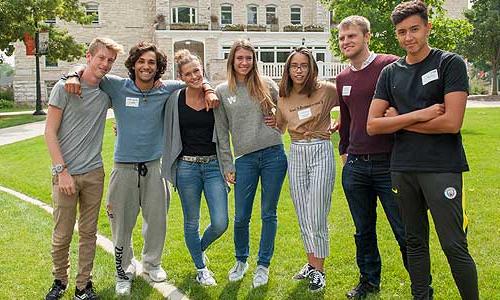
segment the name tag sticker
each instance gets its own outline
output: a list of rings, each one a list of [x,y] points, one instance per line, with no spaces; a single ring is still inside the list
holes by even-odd
[[[343,86],[342,91],[342,96],[350,96],[352,86]]]
[[[126,98],[126,107],[139,107],[139,98],[127,97]]]
[[[438,74],[437,69],[433,69],[422,76],[422,85],[426,85],[428,83],[438,79],[439,78]]]
[[[306,108],[306,109],[299,110],[298,113],[299,120],[301,120],[306,119],[312,116],[312,113],[310,108]]]

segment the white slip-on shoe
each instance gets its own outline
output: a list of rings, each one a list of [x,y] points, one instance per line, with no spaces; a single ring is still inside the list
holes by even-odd
[[[196,281],[202,285],[207,286],[216,286],[217,284],[212,272],[206,267],[202,269],[198,269],[197,272]]]
[[[241,280],[247,271],[248,269],[248,263],[246,262],[236,261],[235,265],[231,268],[228,275],[229,279],[229,281],[233,281],[232,282]]]
[[[269,279],[269,268],[267,268],[261,265],[258,265],[254,273],[253,282],[253,288],[256,288],[263,285],[267,284]]]
[[[150,276],[148,277],[154,282],[162,282],[166,280],[167,279],[167,275],[163,268],[160,265],[159,267],[149,270],[145,271],[147,270],[143,271]]]

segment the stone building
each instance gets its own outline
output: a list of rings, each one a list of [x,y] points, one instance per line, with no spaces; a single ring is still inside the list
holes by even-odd
[[[141,40],[154,41],[168,54],[169,66],[164,78],[175,78],[175,69],[172,64],[174,53],[177,49],[188,48],[202,59],[208,78],[215,82],[224,80],[226,65],[225,59],[234,40],[240,38],[248,38],[257,49],[261,73],[277,79],[281,74],[284,62],[289,52],[296,46],[305,45],[312,50],[319,64],[321,78],[332,78],[344,67],[328,50],[327,42],[330,36],[331,14],[319,1],[285,0],[252,0],[248,1],[228,0],[81,0],[88,14],[94,15],[94,23],[87,25],[78,25],[60,20],[46,20],[46,22],[66,28],[77,41],[87,43],[97,36],[103,36],[112,38],[124,46],[126,50]],[[35,98],[35,57],[25,55],[25,47],[23,42],[16,43],[14,89],[16,101],[32,103]],[[52,86],[73,63],[47,61],[45,57],[41,57],[42,101],[46,100]],[[447,8],[455,14],[459,14],[468,4],[463,0],[447,0]],[[127,55],[120,55],[111,72],[123,76],[128,76],[123,63]]]

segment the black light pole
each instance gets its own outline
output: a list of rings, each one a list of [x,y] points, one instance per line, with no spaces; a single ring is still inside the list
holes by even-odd
[[[37,27],[35,34],[35,49],[36,76],[36,106],[35,111],[32,115],[46,115],[42,108],[41,93],[41,87],[40,72],[39,59],[40,55],[39,50],[39,31]]]

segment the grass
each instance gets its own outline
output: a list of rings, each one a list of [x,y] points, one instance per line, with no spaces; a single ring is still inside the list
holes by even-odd
[[[0,113],[3,112],[9,112],[26,111],[30,111],[30,110],[34,111],[35,109],[33,105],[21,104],[15,103],[14,102],[13,107],[4,108],[0,108]],[[45,104],[43,108],[46,109],[47,107],[46,108]]]
[[[35,116],[31,114],[28,114],[24,115],[20,115],[4,116],[0,116],[0,129],[24,124],[29,123],[41,121],[45,120],[45,116]]]
[[[0,281],[5,288],[0,289],[0,299],[43,299],[53,280],[50,270],[52,262],[50,252],[50,238],[53,225],[51,216],[44,211],[32,205],[18,200],[7,194],[0,192],[0,229],[1,233],[0,238],[0,264],[2,268],[0,275]],[[103,299],[109,299],[114,297],[114,278],[109,271],[113,269],[114,265],[113,257],[99,248],[97,250],[93,273],[96,290]],[[70,255],[72,268],[71,270],[69,286],[63,299],[72,299],[75,287],[74,280],[76,275],[77,257],[77,238],[74,234]],[[142,278],[134,281],[133,288],[139,291],[141,295],[147,295],[147,299],[162,299],[161,295],[152,288]]]
[[[194,280],[195,271],[183,239],[182,211],[177,194],[173,192],[168,217],[168,229],[163,258],[163,264],[171,281],[193,299],[345,299],[345,292],[357,283],[358,271],[355,263],[354,226],[340,184],[340,165],[337,163],[337,175],[331,212],[329,218],[330,227],[331,255],[326,261],[327,287],[324,293],[311,295],[304,284],[293,282],[289,278],[306,262],[296,218],[286,180],[283,187],[278,210],[278,231],[273,259],[270,271],[270,283],[265,287],[251,289],[252,273],[255,267],[260,231],[260,206],[257,200],[254,206],[254,217],[251,226],[251,252],[249,273],[241,282],[228,283],[227,272],[234,264],[234,247],[232,241],[232,221],[227,232],[207,252],[210,259],[210,267],[214,272],[219,286],[211,288],[200,288]],[[499,171],[500,165],[500,109],[467,109],[462,133],[471,171],[464,174],[470,224],[469,231],[469,243],[470,251],[477,264],[481,297],[485,299],[495,299],[500,286],[497,278],[500,267],[500,230],[497,225],[500,212],[497,202],[500,197]],[[36,138],[0,147],[0,184],[21,191],[50,204],[50,191],[49,158],[42,138]],[[411,299],[409,278],[402,265],[395,241],[383,212],[379,210],[378,228],[379,244],[383,262],[381,299]],[[431,247],[433,278],[436,299],[459,299],[449,268],[434,231],[431,232]],[[108,120],[103,148],[106,171],[108,175],[112,166],[112,150],[114,140]],[[39,247],[49,255],[50,235],[49,229],[34,243],[29,235],[20,234],[22,241],[30,247]],[[103,264],[101,276],[95,279],[104,282],[113,281],[113,269],[104,262],[97,262],[96,267]],[[104,200],[98,229],[103,235],[111,236],[109,223],[105,215]],[[134,248],[139,260],[142,242],[139,221],[134,232]],[[207,207],[202,205],[202,229],[208,222]],[[50,277],[50,261],[43,265],[40,272]],[[234,196],[231,192],[229,200],[230,216],[234,215]],[[134,295],[142,299],[150,299],[146,291],[138,290]],[[25,291],[38,290],[40,286],[34,284],[24,286]],[[20,272],[14,270],[1,276],[18,277]],[[22,261],[25,255],[12,255]],[[333,144],[339,144],[336,135]],[[288,148],[289,140],[287,136],[285,142]],[[103,294],[103,298],[107,300],[108,294]],[[18,226],[14,221],[11,226]]]

